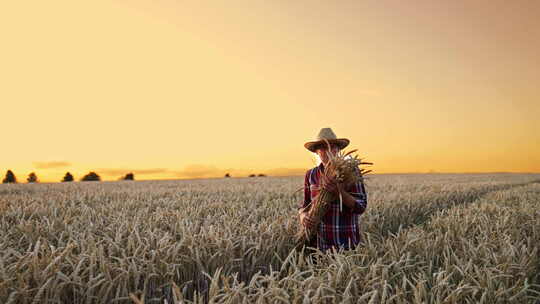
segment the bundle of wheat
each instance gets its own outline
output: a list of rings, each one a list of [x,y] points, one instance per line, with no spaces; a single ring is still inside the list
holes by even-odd
[[[363,180],[363,176],[372,171],[360,168],[360,165],[371,165],[374,163],[364,162],[356,155],[351,155],[358,150],[353,150],[346,153],[339,151],[336,153],[332,153],[330,147],[330,143],[325,140],[328,147],[328,161],[323,172],[321,172],[320,190],[319,194],[313,202],[304,209],[308,210],[300,226],[297,236],[298,245],[308,244],[313,240],[317,233],[318,227],[322,218],[328,210],[330,204],[339,198],[340,208],[341,212],[343,203],[341,195],[329,191],[328,189],[331,184],[336,184],[345,190],[354,184]]]
[[[312,244],[317,233],[318,227],[321,220],[324,215],[327,211],[331,203],[338,197],[333,193],[321,187],[319,194],[313,202],[308,206],[304,209],[308,211],[307,212],[304,217],[300,224],[299,230],[296,236],[297,242],[297,247],[299,248],[305,245]],[[302,209],[301,212],[305,212]]]

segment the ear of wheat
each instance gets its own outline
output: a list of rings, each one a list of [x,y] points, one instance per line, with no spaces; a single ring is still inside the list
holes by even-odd
[[[350,187],[354,184],[363,180],[364,175],[372,171],[360,168],[361,165],[371,165],[374,163],[364,162],[356,155],[351,155],[358,150],[353,150],[346,153],[339,151],[336,153],[331,153],[330,143],[325,140],[325,142],[328,147],[328,161],[321,173],[320,188],[320,192],[313,202],[304,209],[308,210],[303,222],[304,223],[300,223],[300,228],[296,236],[297,242],[297,246],[308,244],[313,240],[317,233],[318,227],[323,217],[328,210],[331,203],[339,198],[340,204],[340,211],[342,211],[342,197],[327,190],[329,185],[334,183],[339,184],[344,190]]]

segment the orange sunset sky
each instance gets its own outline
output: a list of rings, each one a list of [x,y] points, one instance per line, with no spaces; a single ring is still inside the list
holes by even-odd
[[[88,1],[1,1],[0,6],[0,115],[1,121],[0,174],[11,168],[21,182],[33,170],[42,181],[59,181],[67,170],[73,173],[77,180],[91,169],[111,181],[132,170],[137,179],[216,177],[228,172],[237,177],[259,172],[274,175],[302,174],[314,164],[314,156],[302,146],[324,127],[331,127],[338,136],[351,139],[350,148],[359,148],[359,155],[374,163],[374,173],[429,172],[540,172],[540,1],[426,1],[248,1],[96,0]]]

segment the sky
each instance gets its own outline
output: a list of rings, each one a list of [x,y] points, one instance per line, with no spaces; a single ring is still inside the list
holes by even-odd
[[[0,3],[0,119],[3,126],[0,151],[0,175],[10,168],[21,181],[32,171],[43,181],[59,181],[67,170],[78,179],[91,170],[112,181],[132,171],[137,179],[157,179],[219,177],[228,172],[233,176],[263,173],[273,175],[301,175],[316,164],[314,155],[302,146],[314,139],[321,128],[331,127],[338,137],[351,139],[350,149],[358,149],[358,156],[372,162],[373,173],[440,172],[540,172],[540,1],[460,1],[262,1],[96,0],[90,1],[54,0],[46,1],[4,1]]]

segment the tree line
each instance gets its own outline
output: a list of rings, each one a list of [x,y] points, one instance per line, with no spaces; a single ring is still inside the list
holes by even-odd
[[[264,174],[252,174],[248,175],[248,177],[266,177],[266,175]],[[227,178],[233,177],[229,174],[231,173],[226,173],[224,177]]]
[[[101,181],[101,177],[95,172],[91,171],[80,179],[80,181]],[[15,175],[11,170],[7,170],[4,178],[1,183],[18,183],[17,179]],[[31,172],[28,176],[26,180],[29,183],[38,183],[39,180],[35,172]],[[73,175],[69,172],[66,173],[60,182],[73,182],[75,179]],[[135,180],[134,174],[130,172],[118,180]],[[266,177],[266,174],[251,174],[247,177]],[[227,172],[224,177],[227,178],[233,177]]]
[[[2,179],[2,183],[18,183],[17,179],[15,175],[11,170],[7,170],[7,171],[3,180]],[[95,172],[92,171],[82,177],[80,181],[101,181],[101,177]],[[28,183],[38,183],[39,180],[35,172],[31,172],[26,179]],[[75,179],[73,175],[69,172],[66,172],[61,182],[73,182]],[[134,180],[134,174],[131,172],[120,178],[120,180]]]

